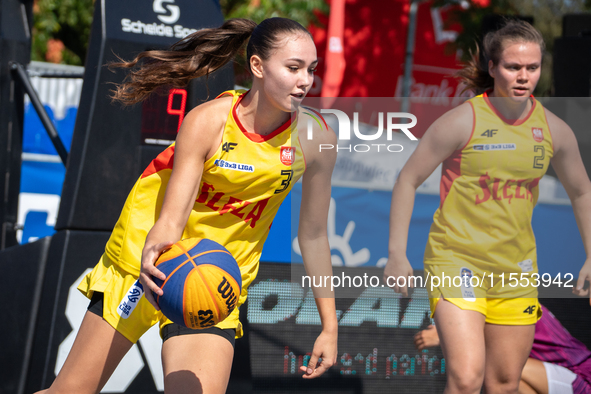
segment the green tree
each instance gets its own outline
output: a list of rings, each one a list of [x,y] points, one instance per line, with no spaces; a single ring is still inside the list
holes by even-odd
[[[36,0],[34,7],[34,19],[32,49],[32,60],[47,61],[48,47],[52,48],[51,43],[62,42],[64,48],[61,53],[61,63],[77,65],[83,65],[87,51],[94,6],[94,0]],[[59,60],[59,57],[52,56],[54,60]]]
[[[32,56],[32,60],[47,61],[48,55],[55,61],[66,64],[83,65],[87,51],[94,8],[94,0],[36,0],[34,7],[34,18]],[[233,18],[248,18],[258,22],[266,18],[277,16],[286,17],[296,20],[305,26],[318,23],[316,12],[327,13],[329,8],[324,0],[220,0],[222,12],[226,19]],[[59,50],[59,42],[64,44],[60,56],[54,56],[54,52]],[[244,64],[240,57],[237,62]]]

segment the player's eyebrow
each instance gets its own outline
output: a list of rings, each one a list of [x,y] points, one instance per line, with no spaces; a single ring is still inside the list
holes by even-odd
[[[541,64],[541,62],[536,62],[525,64],[524,64],[517,62],[507,62],[503,64],[505,65],[503,66],[535,66],[540,66]]]
[[[299,58],[290,58],[286,60],[289,61],[294,61],[300,64],[300,65],[304,65],[306,62],[303,60]],[[318,63],[318,59],[317,59],[310,63],[310,65],[314,65]]]

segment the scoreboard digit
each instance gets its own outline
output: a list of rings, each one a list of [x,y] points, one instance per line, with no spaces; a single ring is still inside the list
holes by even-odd
[[[173,88],[168,90],[168,94],[164,96],[158,95],[154,95],[142,103],[141,138],[142,145],[159,145],[168,146],[174,141],[187,111],[187,101],[188,93],[186,89]]]

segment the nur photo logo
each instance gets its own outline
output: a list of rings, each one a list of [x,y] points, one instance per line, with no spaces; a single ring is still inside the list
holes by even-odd
[[[401,144],[370,143],[351,144],[352,136],[356,139],[364,141],[372,141],[383,140],[384,130],[386,133],[386,141],[392,141],[394,131],[401,131],[412,141],[418,141],[409,129],[417,125],[417,120],[416,116],[410,113],[402,112],[378,112],[377,115],[378,126],[374,130],[373,134],[365,134],[360,131],[360,127],[359,112],[353,112],[353,122],[345,111],[334,109],[322,109],[316,110],[310,107],[302,106],[306,111],[302,111],[303,114],[308,115],[306,126],[306,134],[308,139],[312,141],[314,134],[314,124],[316,123],[321,131],[328,130],[328,125],[323,115],[330,114],[336,117],[338,124],[337,137],[338,135],[338,144],[319,144],[319,151],[335,149],[339,151],[357,152],[361,153],[386,151],[394,153],[402,152],[404,148]],[[349,144],[343,144],[340,142],[349,142]]]

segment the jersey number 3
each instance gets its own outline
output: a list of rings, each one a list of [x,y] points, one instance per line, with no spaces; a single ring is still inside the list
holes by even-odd
[[[292,179],[293,174],[293,170],[281,170],[281,177],[286,176],[287,178],[283,180],[281,184],[281,188],[278,189],[273,192],[276,194],[278,194],[286,190],[289,186]]]

